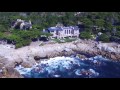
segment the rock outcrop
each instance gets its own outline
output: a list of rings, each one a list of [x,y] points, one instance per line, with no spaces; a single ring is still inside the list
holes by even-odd
[[[88,58],[84,55],[78,54],[75,56],[83,60],[86,60]]]
[[[59,56],[68,56],[76,53],[89,54],[91,56],[101,55],[105,57],[109,58],[113,60],[120,61],[120,48],[119,44],[115,43],[98,43],[94,41],[90,40],[79,40],[75,41],[67,43],[62,43],[58,44],[58,43],[53,44],[49,44],[49,43],[42,46],[36,45],[32,45],[17,49],[9,48],[8,44],[7,47],[4,45],[0,45],[0,68],[4,67],[3,66],[7,67],[9,66],[13,68],[18,65],[20,64],[25,67],[30,67],[36,64],[37,61],[42,61],[40,60],[54,57]],[[85,58],[85,56],[81,55],[78,56],[81,58]]]
[[[0,78],[23,78],[23,77],[22,74],[21,76],[19,72],[12,67],[3,67],[1,70],[0,74]]]

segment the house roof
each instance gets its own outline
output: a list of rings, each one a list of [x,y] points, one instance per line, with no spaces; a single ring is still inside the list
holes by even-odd
[[[52,27],[48,28],[49,31],[53,31],[57,30],[58,31],[62,31],[62,28],[60,27]]]
[[[64,29],[68,29],[79,30],[78,26],[73,26],[75,27],[72,26],[68,26],[70,27],[51,27],[47,29],[50,31],[56,31],[54,30],[62,31]]]

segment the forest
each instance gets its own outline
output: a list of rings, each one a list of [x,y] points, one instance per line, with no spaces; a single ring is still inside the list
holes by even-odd
[[[62,23],[65,26],[76,25],[80,26],[81,24],[84,26],[84,30],[80,32],[80,38],[83,39],[93,39],[93,37],[96,37],[99,32],[104,33],[98,37],[98,41],[109,42],[111,41],[120,42],[120,12],[0,12],[0,40],[7,40],[10,44],[11,42],[16,45],[16,49],[17,48],[24,46],[29,45],[32,40],[41,37],[41,35],[45,35],[48,37],[52,34],[47,33],[43,33],[42,30],[52,26],[54,26],[58,23]],[[33,28],[29,30],[23,30],[11,29],[11,22],[16,19],[31,20],[32,22]]]

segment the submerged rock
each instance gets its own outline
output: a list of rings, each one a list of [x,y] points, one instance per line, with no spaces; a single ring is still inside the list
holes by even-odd
[[[84,77],[88,76],[86,77],[98,76],[100,74],[98,72],[94,72],[96,71],[92,69],[87,70],[83,69],[79,70],[79,69],[75,71],[75,74],[78,76],[86,76]]]

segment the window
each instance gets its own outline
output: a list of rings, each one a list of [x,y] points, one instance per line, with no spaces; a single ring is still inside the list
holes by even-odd
[[[66,30],[66,31],[68,35],[68,30]]]
[[[55,31],[50,31],[53,32]]]
[[[69,29],[69,33],[70,35],[70,31]]]
[[[71,34],[74,34],[74,30],[71,30]]]
[[[66,35],[66,31],[65,29],[65,33]]]
[[[57,35],[59,35],[59,31],[57,29],[56,34]]]

